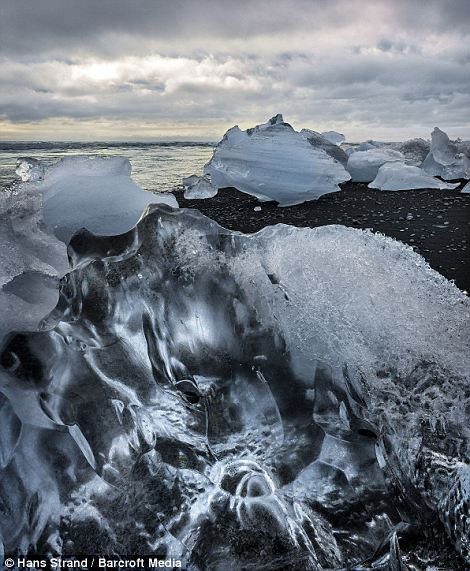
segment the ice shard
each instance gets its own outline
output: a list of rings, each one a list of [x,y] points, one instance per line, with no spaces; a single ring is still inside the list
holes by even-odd
[[[193,175],[183,178],[184,198],[188,199],[199,199],[212,198],[217,194],[218,190],[211,182],[210,178],[206,175],[201,177],[196,175]]]
[[[422,168],[429,174],[433,176],[439,176],[446,180],[451,180],[465,178],[470,179],[470,143],[459,141],[451,141],[445,132],[436,127],[431,134],[431,146],[430,151],[423,163]]]
[[[328,131],[320,133],[322,136],[332,143],[338,145],[345,141],[345,136],[342,134],[335,131]]]
[[[121,234],[135,226],[148,204],[162,202],[177,208],[177,202],[173,195],[157,195],[141,190],[130,178],[130,164],[127,158],[96,158],[74,157],[55,161],[42,161],[32,158],[22,158],[18,160],[17,173],[21,181],[0,194],[0,309],[2,316],[0,327],[0,339],[10,329],[25,329],[37,327],[38,321],[56,305],[58,296],[57,281],[69,268],[65,245],[76,230],[86,228],[99,235]]]
[[[397,568],[414,557],[416,542],[423,541],[431,528],[469,559],[468,530],[469,479],[468,390],[470,363],[469,298],[431,268],[413,249],[384,236],[336,225],[304,230],[280,224],[249,236],[226,230],[197,212],[159,205],[150,207],[135,228],[117,237],[96,236],[83,229],[72,238],[67,251],[74,269],[61,280],[59,303],[38,332],[10,334],[0,356],[2,391],[0,496],[5,515],[0,524],[6,554],[33,553],[69,557],[93,547],[95,552],[123,557],[145,553],[180,558],[187,569],[302,569],[379,568],[385,557]],[[398,536],[411,527],[414,533],[398,546]],[[432,562],[442,567],[443,555],[437,548]]]
[[[386,163],[379,168],[377,175],[373,181],[368,186],[379,190],[392,191],[416,189],[454,189],[458,187],[460,183],[447,183],[428,174],[418,167],[409,165],[399,162],[393,162],[391,163]]]
[[[314,200],[325,194],[340,190],[338,184],[349,180],[350,176],[340,162],[331,156],[333,153],[346,159],[344,152],[319,134],[314,132],[296,132],[289,124],[284,122],[281,115],[277,115],[268,122],[245,131],[240,130],[238,126],[229,129],[215,149],[213,157],[204,168],[205,175],[209,175],[212,183],[216,188],[232,187],[257,197],[261,201],[275,200],[282,206],[294,205],[309,200]]]

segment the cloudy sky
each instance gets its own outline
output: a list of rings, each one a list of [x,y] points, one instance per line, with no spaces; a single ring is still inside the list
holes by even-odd
[[[470,0],[0,0],[0,138],[25,140],[190,139],[218,140],[226,129],[236,123],[245,129],[279,112],[296,127],[342,130],[350,141],[374,138],[393,140],[414,136],[426,136],[436,124],[455,137],[470,138]]]

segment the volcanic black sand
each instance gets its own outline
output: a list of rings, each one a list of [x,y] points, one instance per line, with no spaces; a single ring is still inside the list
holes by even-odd
[[[412,246],[427,260],[432,267],[448,279],[453,280],[460,289],[470,292],[470,194],[460,194],[465,181],[461,181],[461,186],[456,190],[414,190],[391,192],[368,189],[366,184],[348,182],[341,185],[342,191],[325,195],[316,201],[311,201],[296,206],[279,208],[274,201],[262,203],[253,197],[230,188],[221,190],[215,198],[200,200],[185,200],[181,191],[174,192],[180,206],[194,208],[216,221],[225,228],[250,233],[256,232],[266,226],[281,223],[304,227],[315,227],[331,224],[340,224],[355,228],[370,229],[392,237]],[[254,207],[261,207],[261,211],[255,211]]]

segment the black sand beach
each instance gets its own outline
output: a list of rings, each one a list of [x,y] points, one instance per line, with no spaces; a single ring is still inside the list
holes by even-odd
[[[261,203],[251,196],[231,188],[221,190],[215,198],[202,200],[185,200],[182,191],[174,192],[181,207],[196,208],[226,228],[249,233],[255,232],[266,226],[281,223],[290,224],[300,227],[315,227],[331,224],[341,224],[355,228],[370,229],[392,237],[412,246],[427,260],[432,267],[448,279],[453,280],[460,289],[470,293],[470,195],[458,192],[465,185],[463,180],[458,190],[419,190],[390,192],[368,189],[366,184],[348,182],[341,186],[343,191],[322,196],[318,201],[312,201],[296,206],[280,208],[273,202]],[[254,211],[255,207],[261,207],[261,211]]]

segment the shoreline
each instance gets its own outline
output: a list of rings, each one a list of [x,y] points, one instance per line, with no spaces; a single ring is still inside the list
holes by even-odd
[[[199,200],[186,200],[181,189],[174,193],[181,208],[195,208],[225,228],[252,234],[267,226],[282,223],[311,228],[331,224],[341,224],[349,227],[367,229],[387,235],[411,246],[426,259],[430,266],[455,284],[466,293],[470,294],[470,194],[463,194],[459,192],[467,181],[461,181],[460,187],[455,190],[438,190],[434,189],[395,191],[382,191],[369,189],[365,183],[348,182],[340,185],[342,191],[324,195],[317,200],[290,207],[278,207],[276,202],[260,202],[254,197],[232,188],[221,189],[214,198]],[[261,211],[255,211],[254,207],[261,207]]]

